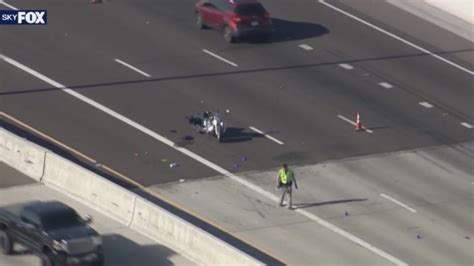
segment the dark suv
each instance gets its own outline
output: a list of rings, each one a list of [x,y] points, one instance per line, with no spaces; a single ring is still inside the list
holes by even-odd
[[[37,201],[20,204],[16,204],[7,206],[0,208],[0,252],[8,255],[14,253],[14,243],[18,243],[22,244],[33,252],[39,254],[41,261],[41,265],[53,266],[60,265],[85,265],[102,266],[104,263],[104,258],[102,244],[102,237],[93,229],[86,224],[92,221],[90,217],[81,218],[71,207],[57,201],[49,201],[47,202]]]
[[[199,0],[195,6],[196,20],[197,26],[201,29],[209,27],[223,31],[225,40],[231,43],[235,41],[236,39],[247,36],[255,36],[266,40],[273,30],[271,19],[268,12],[266,10],[257,0]]]

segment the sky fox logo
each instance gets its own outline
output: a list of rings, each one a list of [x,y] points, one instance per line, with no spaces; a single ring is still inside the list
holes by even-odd
[[[0,24],[19,25],[47,25],[47,10],[17,10],[19,11],[13,10],[0,10]]]

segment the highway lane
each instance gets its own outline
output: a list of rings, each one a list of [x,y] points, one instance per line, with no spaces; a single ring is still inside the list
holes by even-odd
[[[395,80],[416,94],[420,94],[441,104],[448,110],[466,119],[472,119],[473,108],[469,101],[472,97],[472,89],[473,75],[461,75],[459,70],[445,63],[433,63],[438,60],[431,56],[422,56],[420,51],[414,50],[409,50],[404,54],[395,54],[393,60],[382,60],[370,61],[364,65],[370,69],[376,69],[378,74]],[[400,10],[382,1],[334,1],[339,7],[363,18],[367,18],[368,21],[392,32],[405,39],[445,58],[472,72],[474,65],[474,44],[452,33],[442,29],[435,25],[428,23],[422,19]],[[361,38],[364,42],[358,45],[373,55],[373,51],[385,53],[387,58],[391,58],[393,52],[398,45],[405,46],[391,37],[375,40],[371,38]],[[356,38],[360,31],[344,31],[350,39]],[[379,48],[388,46],[389,50]],[[433,75],[433,73],[444,73],[441,75]]]
[[[440,142],[453,142],[470,138],[469,133],[465,134],[464,129],[453,126],[458,122],[451,121],[452,126],[440,129],[436,127],[446,119],[430,122],[430,127],[437,130],[425,130],[425,114],[417,120],[410,118],[421,111],[416,104],[401,106],[411,94],[405,95],[400,91],[400,101],[390,103],[391,98],[373,91],[377,84],[368,84],[373,88],[365,89],[368,85],[366,80],[361,81],[357,76],[340,80],[341,70],[337,64],[329,64],[332,68],[321,67],[314,72],[314,68],[304,69],[290,67],[308,58],[314,61],[330,62],[337,58],[331,50],[320,52],[315,59],[304,54],[293,53],[289,55],[290,44],[284,43],[285,49],[276,44],[257,47],[255,54],[249,43],[239,48],[212,48],[218,51],[232,51],[241,58],[246,59],[242,54],[249,54],[253,59],[252,63],[270,61],[271,64],[290,66],[288,71],[279,71],[277,76],[274,71],[262,69],[250,70],[250,74],[241,75],[232,73],[225,75],[188,80],[177,77],[165,82],[144,82],[140,79],[133,83],[117,84],[113,86],[114,94],[107,93],[103,86],[82,88],[81,91],[120,112],[129,114],[140,122],[160,132],[168,132],[170,128],[177,128],[181,124],[179,131],[190,130],[182,126],[182,117],[191,112],[202,108],[201,102],[203,97],[207,102],[218,103],[223,107],[231,106],[232,113],[241,120],[240,124],[230,120],[241,128],[245,128],[256,120],[252,125],[265,130],[276,131],[280,138],[285,140],[290,151],[282,151],[278,148],[263,142],[264,147],[255,150],[268,150],[263,154],[254,154],[259,160],[254,165],[265,166],[275,166],[275,164],[285,160],[304,162],[316,161],[343,157],[349,154],[355,155],[409,148],[419,145],[432,145]],[[69,59],[66,51],[63,58],[76,62],[79,67],[65,71],[56,72],[57,66],[41,64],[41,68],[46,67],[46,73],[58,73],[73,84],[93,84],[96,79],[101,81],[100,74],[110,78],[117,69],[107,70],[104,53],[97,44],[97,49],[88,49],[88,45],[74,45],[75,53],[82,49],[81,54]],[[387,138],[375,145],[351,140],[353,131],[341,132],[348,127],[339,125],[343,121],[337,121],[336,115],[340,112],[353,117],[355,110],[360,111],[365,119],[369,116],[377,127],[394,127],[393,122],[405,123],[402,128],[409,124],[408,133],[404,132],[404,139],[413,139],[413,143],[399,143],[396,137],[384,134]],[[249,146],[258,146],[256,141],[246,142],[243,148],[233,144],[234,151],[228,152],[229,145],[223,147],[205,139],[203,144],[197,148],[212,159],[223,160],[222,153],[226,154],[223,165],[228,166],[232,165],[236,159],[248,153]],[[174,66],[165,61],[167,67],[177,69],[184,66],[198,70],[214,62],[213,66],[221,64],[213,58],[189,63],[190,59],[181,62],[182,57],[174,59]],[[172,30],[160,29],[161,34],[155,36],[151,45],[158,51],[169,49],[167,41],[161,50],[162,40],[172,40]],[[139,40],[133,35],[135,41],[127,45],[128,53],[131,49],[143,54],[141,59],[145,60],[145,54],[151,54],[150,48],[143,49],[148,40]],[[289,94],[298,104],[299,108],[279,110],[275,108],[276,100],[289,97]],[[165,67],[163,62],[151,61],[151,67],[141,67],[148,73],[152,73],[149,68],[160,69]],[[267,60],[268,55],[263,50],[277,52],[277,48],[280,55],[284,50],[286,57],[282,58],[273,55]],[[136,30],[143,26],[142,22],[132,20],[127,27],[132,27]],[[188,18],[188,24],[176,24],[181,29],[185,28],[187,34],[193,18]],[[214,42],[214,38],[221,38],[214,32],[206,32],[205,36]],[[82,27],[82,32],[95,30],[96,26],[88,24]],[[136,106],[122,103],[124,98],[142,104]],[[121,69],[131,73],[115,75],[117,77],[128,77],[136,74],[127,69]],[[188,51],[193,45],[180,45],[180,51]],[[291,123],[292,117],[305,117],[305,123],[300,123],[301,119]],[[145,6],[143,12],[154,12],[153,6]],[[344,140],[334,138],[334,132],[343,135]],[[405,112],[403,119],[399,118],[398,108]],[[353,103],[354,98],[364,101],[362,105]],[[310,87],[320,87],[316,90],[308,89],[306,84],[315,84]],[[99,27],[98,31],[111,34],[112,30],[108,31]],[[122,36],[126,30],[121,28],[116,34]],[[268,154],[276,154],[272,160],[268,162]],[[165,98],[161,104],[156,104],[156,99]],[[291,132],[284,132],[281,128],[292,128]],[[19,44],[15,43],[11,49],[16,51]],[[240,106],[235,107],[235,102],[246,102]],[[45,59],[37,58],[33,66]],[[385,111],[387,104],[396,105]],[[82,56],[97,52],[97,56]],[[90,63],[95,59],[105,59],[95,63]],[[387,116],[398,121],[386,121]],[[104,5],[97,8],[116,8]],[[173,134],[165,133],[168,137],[173,138]],[[175,100],[183,103],[175,106]],[[389,114],[393,112],[397,112],[395,117]],[[378,117],[371,113],[382,113]],[[118,5],[118,11],[124,7]],[[220,41],[215,43],[225,46]],[[45,46],[54,45],[48,42]],[[413,137],[418,134],[419,140]],[[198,50],[193,54],[201,54]],[[23,58],[28,62],[32,59]],[[433,136],[425,137],[426,133]],[[182,3],[177,8],[183,8]],[[157,93],[157,83],[160,87]],[[367,104],[371,110],[366,110]],[[170,120],[170,114],[175,118]],[[79,57],[85,58],[80,62]],[[233,67],[221,66],[228,69]],[[194,31],[194,35],[201,34]],[[435,132],[439,130],[448,132]],[[350,144],[343,143],[348,140]],[[75,13],[80,14],[80,9]],[[126,53],[125,48],[121,53]],[[306,147],[311,147],[307,152]],[[335,94],[333,88],[337,88]],[[370,150],[375,147],[376,151]]]

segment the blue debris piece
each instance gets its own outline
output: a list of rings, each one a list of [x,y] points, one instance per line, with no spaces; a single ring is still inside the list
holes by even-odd
[[[247,157],[246,156],[242,156],[241,159],[241,161],[247,161]]]
[[[345,211],[345,216],[348,216],[349,215],[347,211]]]
[[[416,237],[418,238],[416,239],[421,239],[421,235],[419,234],[418,233]]]
[[[235,163],[233,165],[234,168],[238,168],[241,166],[239,164]]]
[[[170,164],[169,167],[172,168],[178,167],[178,164],[174,162]]]

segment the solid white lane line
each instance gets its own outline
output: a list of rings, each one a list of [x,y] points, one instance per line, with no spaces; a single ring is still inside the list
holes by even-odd
[[[152,76],[147,73],[127,63],[119,59],[114,59],[114,61],[123,65],[139,73],[144,76],[149,77],[150,77]]]
[[[238,67],[238,65],[216,54],[205,49],[202,50],[202,51],[218,59],[231,65],[235,67]]]
[[[414,209],[399,201],[387,195],[382,193],[382,194],[379,195],[389,200],[406,209],[414,213],[416,213],[416,209],[415,211]]]
[[[276,203],[279,202],[279,197],[244,179],[211,162],[195,153],[182,147],[175,146],[173,142],[149,129],[97,102],[80,94],[28,67],[0,53],[0,59],[32,75],[45,82],[98,109],[123,122],[151,137],[180,152],[190,157],[214,170],[219,173],[244,186],[262,195]],[[367,242],[312,214],[302,209],[298,209],[297,212],[311,219],[326,228],[367,249],[382,257],[394,262],[401,266],[407,264],[379,249]]]
[[[433,105],[427,102],[419,102],[419,106],[420,105],[426,108],[430,108],[435,107]]]
[[[13,10],[19,10],[19,9],[9,4],[2,0],[0,2],[0,4],[1,4]]]
[[[277,144],[281,145],[285,144],[283,142],[269,135],[258,129],[254,127],[250,126],[249,128],[254,131],[265,136],[267,138],[277,143]]]
[[[305,50],[309,50],[307,51],[312,50],[314,49],[310,46],[306,44],[300,44],[299,47]]]
[[[460,123],[461,125],[467,128],[472,129],[474,126],[468,123],[464,122]]]
[[[339,65],[339,66],[345,69],[350,70],[354,68],[354,67],[351,66],[351,65],[344,63],[340,64]]]
[[[472,71],[455,63],[440,56],[411,42],[400,37],[368,22],[337,7],[333,5],[328,3],[324,0],[319,0],[319,4],[320,3],[347,16],[378,31],[383,33],[408,45],[422,52],[432,56],[439,60],[440,60],[465,72],[471,75],[474,75],[474,71]]]
[[[337,115],[337,117],[344,121],[345,121],[355,126],[356,126],[356,122],[353,121],[341,115]],[[373,131],[369,129],[368,129],[364,126],[362,126],[362,129],[369,133],[373,133]]]
[[[388,88],[393,88],[393,85],[390,84],[386,82],[383,82],[379,83],[379,85],[385,88],[390,89]]]

